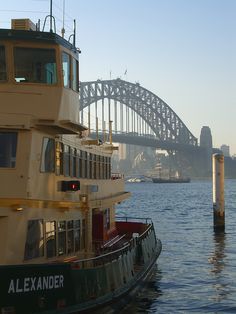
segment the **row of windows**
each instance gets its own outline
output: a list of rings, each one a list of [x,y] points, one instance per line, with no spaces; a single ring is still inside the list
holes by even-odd
[[[85,219],[81,220],[60,221],[58,222],[54,221],[32,220],[28,221],[27,234],[25,248],[25,252],[24,256],[25,260],[46,256],[48,258],[65,255],[69,255],[79,251],[85,248]]]
[[[112,158],[98,155],[77,149],[71,147],[60,142],[56,142],[52,139],[48,138],[44,138],[43,141],[42,153],[41,168],[41,172],[54,172],[58,175],[63,175],[69,177],[83,178],[94,179],[109,179],[111,176],[111,159]]]
[[[90,153],[77,149],[71,147],[60,142],[55,143],[54,139],[44,138],[42,147],[41,172],[53,172],[57,175],[63,175],[69,177],[93,179],[109,179],[111,176],[111,158]],[[17,136],[17,132],[0,132],[0,167],[5,168],[14,168],[16,164]]]
[[[17,133],[15,132],[0,132],[0,167],[9,168],[13,168],[15,167],[16,159],[17,139]]]
[[[57,74],[57,70],[56,53],[55,49],[47,49],[15,47],[13,50],[14,62],[14,78],[17,83],[33,83],[56,84],[58,81]],[[68,54],[62,51],[62,75],[63,79],[64,87],[71,88],[77,92],[79,87],[79,82],[78,61]],[[8,76],[7,77],[6,55],[4,46],[0,46],[0,81],[6,81]]]

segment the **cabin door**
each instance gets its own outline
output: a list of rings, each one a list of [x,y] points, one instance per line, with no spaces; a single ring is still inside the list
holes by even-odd
[[[93,242],[95,243],[102,242],[104,238],[104,216],[103,212],[102,212],[97,209],[93,209],[92,222],[92,234]]]

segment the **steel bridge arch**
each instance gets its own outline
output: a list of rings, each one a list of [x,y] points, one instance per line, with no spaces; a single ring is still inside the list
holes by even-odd
[[[89,105],[105,98],[120,102],[133,110],[148,124],[159,140],[164,141],[170,141],[168,142],[197,146],[197,139],[190,131],[174,111],[160,98],[150,91],[144,88],[138,83],[135,84],[130,82],[119,79],[112,80],[100,80],[88,82],[80,82],[80,111],[89,106]]]

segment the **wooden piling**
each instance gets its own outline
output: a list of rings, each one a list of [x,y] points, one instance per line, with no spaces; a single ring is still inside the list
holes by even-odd
[[[221,154],[213,154],[212,158],[213,178],[213,213],[214,227],[214,231],[219,232],[224,232],[225,230],[225,215],[224,188],[224,156]]]

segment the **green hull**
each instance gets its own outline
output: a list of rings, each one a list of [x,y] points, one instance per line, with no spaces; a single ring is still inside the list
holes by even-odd
[[[144,238],[134,238],[126,247],[113,253],[104,255],[102,258],[69,264],[26,265],[22,266],[0,266],[0,276],[1,280],[0,285],[0,305],[1,313],[14,314],[45,313],[58,313],[59,308],[61,313],[68,313],[88,311],[89,312],[110,303],[118,301],[120,297],[128,293],[142,282],[151,270],[157,259],[161,251],[161,242],[156,239],[153,226]]]

